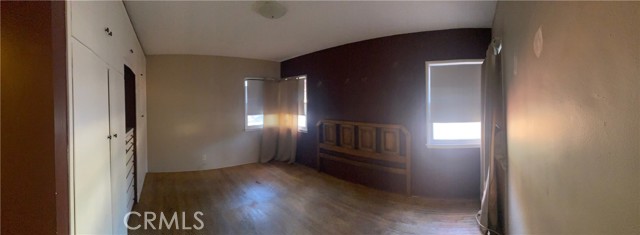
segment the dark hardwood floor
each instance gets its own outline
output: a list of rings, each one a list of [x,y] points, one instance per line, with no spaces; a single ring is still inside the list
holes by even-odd
[[[203,171],[176,173],[148,173],[140,203],[133,208],[142,216],[132,215],[129,221],[130,227],[141,226],[136,230],[130,230],[129,234],[391,234],[480,234],[474,215],[479,208],[479,202],[470,200],[442,200],[414,197],[384,192],[344,181],[316,171],[305,166],[275,163],[271,164],[251,164],[221,169]],[[160,211],[169,222],[174,212],[178,212],[176,222],[169,231],[166,226],[159,230]],[[156,212],[156,219],[144,229],[145,212]],[[204,227],[200,231],[193,228],[202,225],[193,216],[198,210],[204,214],[196,218],[203,220]],[[191,230],[175,230],[176,225],[181,228],[186,224]],[[185,211],[184,222],[181,215]],[[152,219],[151,213],[146,218]]]

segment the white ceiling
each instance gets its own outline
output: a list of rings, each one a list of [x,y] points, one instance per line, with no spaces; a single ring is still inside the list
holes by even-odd
[[[324,49],[348,43],[380,37],[406,33],[455,28],[491,28],[496,1],[396,2],[378,2],[368,1],[332,2],[290,1],[281,2],[288,10],[287,14],[278,20],[266,19],[254,11],[258,3],[251,1],[225,2],[147,1],[125,1],[127,10],[146,54],[150,55],[167,54],[185,54],[226,56],[280,61]]]

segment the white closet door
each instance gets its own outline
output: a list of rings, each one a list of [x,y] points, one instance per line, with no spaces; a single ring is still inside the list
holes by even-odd
[[[107,65],[87,48],[74,40],[72,47],[72,71],[73,123],[74,159],[73,164],[74,176],[75,230],[77,234],[112,234],[112,226],[110,167],[109,114],[108,73]]]
[[[126,234],[127,232],[123,219],[128,210],[127,206],[128,202],[128,197],[126,191],[128,187],[126,179],[126,157],[125,142],[126,138],[125,115],[125,93],[124,76],[120,73],[114,70],[109,70],[109,106],[110,128],[112,138],[111,141],[111,180],[113,219],[113,234]]]

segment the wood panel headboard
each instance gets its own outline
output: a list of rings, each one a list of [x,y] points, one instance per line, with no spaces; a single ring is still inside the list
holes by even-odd
[[[401,125],[383,124],[330,120],[321,120],[315,125],[318,129],[318,147],[317,156],[318,170],[322,170],[322,164],[323,160],[335,161],[373,170],[402,175],[405,177],[405,184],[406,194],[410,195],[411,191],[411,156],[410,149],[411,137],[407,129]]]

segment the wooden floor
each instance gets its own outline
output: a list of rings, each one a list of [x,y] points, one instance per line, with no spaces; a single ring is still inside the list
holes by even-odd
[[[177,173],[148,173],[140,203],[133,208],[144,216],[144,212],[162,212],[169,221],[174,212],[178,212],[178,222],[183,226],[181,212],[185,211],[185,224],[191,227],[199,224],[193,217],[194,212],[200,211],[205,214],[200,217],[204,224],[203,230],[175,230],[175,223],[172,230],[167,230],[166,225],[162,230],[158,230],[159,219],[153,222],[157,230],[147,229],[130,230],[130,234],[343,234],[480,234],[474,216],[479,207],[479,202],[458,200],[456,201],[419,198],[384,192],[344,181],[316,171],[305,166],[274,163],[276,164],[251,164],[228,168],[204,171]],[[134,215],[129,222],[130,226],[142,225],[142,218]]]

